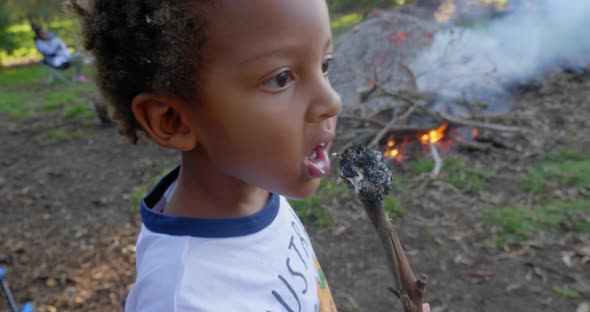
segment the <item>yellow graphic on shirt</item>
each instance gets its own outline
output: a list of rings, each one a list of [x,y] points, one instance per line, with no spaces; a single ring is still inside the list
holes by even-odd
[[[318,296],[320,303],[319,312],[337,312],[337,310],[328,284],[323,271],[317,259],[314,258],[315,265],[318,272],[318,278],[316,279],[318,292]]]

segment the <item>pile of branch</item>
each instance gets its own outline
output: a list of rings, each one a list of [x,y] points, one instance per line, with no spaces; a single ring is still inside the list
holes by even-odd
[[[480,130],[520,133],[522,129],[515,126],[502,124],[501,122],[508,120],[509,116],[497,114],[477,115],[473,114],[467,118],[453,116],[446,113],[430,109],[428,105],[440,97],[434,92],[417,90],[417,84],[414,78],[413,89],[407,90],[392,89],[381,83],[377,82],[372,79],[365,77],[370,82],[369,86],[357,89],[359,101],[361,105],[373,97],[388,97],[396,105],[390,105],[373,112],[368,116],[346,114],[339,117],[346,131],[340,131],[339,141],[343,143],[343,149],[355,146],[364,146],[370,148],[379,148],[384,139],[391,135],[398,133],[412,134],[425,133],[436,128],[445,123],[452,127],[467,127]],[[437,150],[436,144],[430,143],[430,149],[436,165],[432,175],[438,175],[442,161]],[[471,108],[486,106],[482,103],[472,103],[463,98],[449,99],[453,104]],[[427,120],[427,122],[416,124],[410,124],[410,118],[420,116],[422,120]],[[411,70],[408,66],[403,66],[410,76],[415,77]]]

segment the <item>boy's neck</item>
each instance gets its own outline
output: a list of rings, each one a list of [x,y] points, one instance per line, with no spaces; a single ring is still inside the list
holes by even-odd
[[[256,213],[264,208],[269,198],[269,192],[236,179],[222,174],[211,166],[204,165],[202,161],[196,160],[192,157],[183,157],[182,164],[174,193],[171,197],[164,213],[173,216],[197,218],[212,218],[216,219],[248,216]]]

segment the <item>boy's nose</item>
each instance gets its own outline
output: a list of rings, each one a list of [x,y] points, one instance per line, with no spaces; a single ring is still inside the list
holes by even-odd
[[[340,96],[332,87],[328,79],[328,78],[322,76],[320,81],[312,89],[314,94],[312,98],[312,101],[307,113],[307,120],[310,122],[318,122],[335,116],[342,110],[342,104]]]

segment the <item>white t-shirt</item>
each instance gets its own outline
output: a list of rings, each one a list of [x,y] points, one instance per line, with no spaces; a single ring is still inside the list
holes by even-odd
[[[141,209],[143,223],[136,247],[137,279],[127,299],[125,312],[178,312],[182,311],[199,312],[203,311],[228,312],[254,311],[258,312],[277,311],[313,312],[336,311],[330,291],[305,229],[287,201],[284,197],[273,194],[264,208],[256,214],[240,218],[216,219],[198,219],[167,216],[160,212],[166,204],[166,199],[172,192],[180,169],[176,168],[159,182],[153,190],[142,200]]]
[[[49,32],[47,40],[37,39],[35,40],[35,44],[38,51],[43,54],[46,61],[50,66],[54,67],[58,67],[64,64],[71,58],[71,54],[66,45],[60,38]]]

